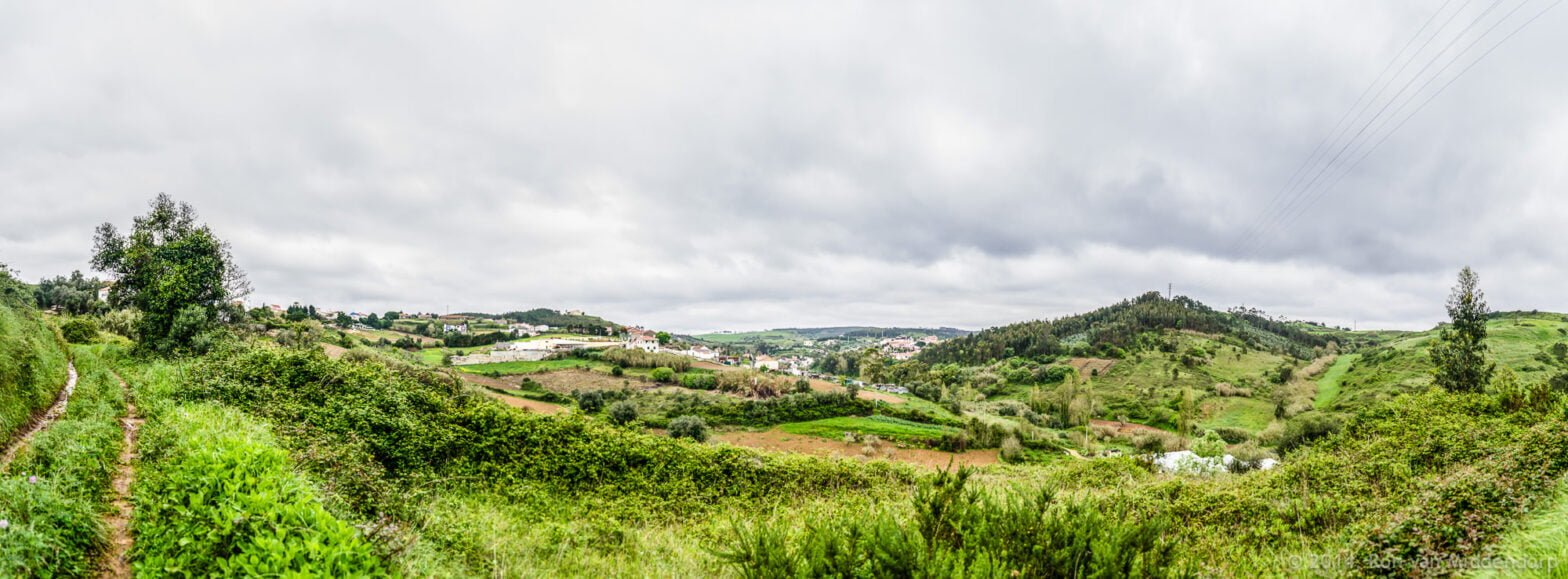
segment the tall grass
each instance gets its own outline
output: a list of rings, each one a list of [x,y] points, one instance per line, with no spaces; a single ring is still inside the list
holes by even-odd
[[[0,301],[0,447],[35,415],[49,406],[67,379],[65,345],[56,332],[33,309]]]
[[[105,542],[101,516],[108,508],[110,482],[116,467],[122,436],[118,420],[126,411],[123,391],[93,348],[74,347],[75,359],[79,374],[78,384],[65,414],[34,437],[12,465],[8,476],[0,478],[0,518],[8,521],[9,529],[0,530],[0,576],[31,575],[85,576],[92,571],[91,557]]]

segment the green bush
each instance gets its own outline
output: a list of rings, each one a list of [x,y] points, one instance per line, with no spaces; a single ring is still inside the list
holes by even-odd
[[[83,317],[74,317],[62,323],[60,327],[62,337],[68,342],[76,344],[84,344],[93,342],[97,338],[99,331],[98,325],[92,319]]]
[[[679,378],[680,385],[686,388],[702,390],[712,390],[716,388],[718,384],[718,380],[715,375],[708,373],[687,373],[681,375]]]
[[[352,526],[329,514],[316,499],[309,485],[288,469],[287,453],[278,447],[264,427],[233,410],[199,405],[178,409],[157,422],[149,422],[143,440],[143,470],[136,494],[138,512],[134,523],[138,546],[132,563],[137,575],[236,576],[387,576],[378,557]]]
[[[705,442],[709,436],[707,423],[700,417],[688,415],[675,418],[669,424],[669,433],[672,438],[688,438],[700,442]]]
[[[1301,414],[1291,419],[1287,422],[1278,447],[1281,453],[1290,451],[1337,432],[1342,428],[1342,420],[1331,414],[1313,411]]]
[[[650,373],[650,377],[653,381],[661,383],[669,383],[674,381],[675,376],[675,372],[673,369],[666,367],[659,367],[654,369]]]
[[[636,421],[638,417],[638,409],[635,403],[625,400],[621,400],[609,406],[608,415],[611,421],[618,425],[625,425]]]

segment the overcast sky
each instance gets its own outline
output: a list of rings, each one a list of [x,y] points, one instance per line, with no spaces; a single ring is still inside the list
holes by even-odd
[[[106,220],[125,228],[159,191],[191,203],[232,247],[262,301],[362,310],[499,311],[537,307],[581,308],[620,322],[681,331],[854,324],[980,327],[1078,312],[1173,283],[1176,290],[1221,308],[1244,304],[1284,315],[1366,327],[1425,328],[1437,321],[1457,268],[1473,264],[1494,308],[1568,311],[1568,178],[1568,7],[1547,12],[1437,94],[1467,64],[1548,5],[1551,0],[1090,2],[579,2],[117,2],[0,4],[0,259],[30,280],[88,268],[92,227]],[[1308,187],[1286,187],[1338,125],[1351,149]],[[1363,93],[1373,107],[1339,125]],[[1384,134],[1391,135],[1357,165],[1350,163]]]

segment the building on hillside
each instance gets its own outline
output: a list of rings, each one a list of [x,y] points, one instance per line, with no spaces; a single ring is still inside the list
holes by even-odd
[[[628,335],[624,346],[629,349],[640,349],[649,352],[656,352],[660,347],[656,333],[639,328],[629,328]]]
[[[96,293],[97,301],[108,302],[111,289],[114,285],[114,281],[108,281],[99,287]]]
[[[753,362],[753,368],[772,370],[776,371],[780,369],[780,364],[779,360],[765,354],[756,357]]]
[[[708,361],[715,360],[718,356],[717,352],[705,346],[698,345],[693,347],[685,352],[685,355],[699,360]]]
[[[465,322],[459,324],[443,323],[442,327],[444,333],[456,333],[465,335],[469,333],[469,325]]]

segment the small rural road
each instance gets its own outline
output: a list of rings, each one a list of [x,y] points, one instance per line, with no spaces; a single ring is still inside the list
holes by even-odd
[[[19,451],[26,446],[35,435],[45,429],[63,414],[77,383],[78,375],[73,363],[68,363],[68,381],[57,396],[55,403],[29,427],[24,430],[0,455],[0,472],[5,472]]]
[[[123,444],[118,460],[118,467],[111,486],[113,493],[112,509],[105,519],[105,526],[109,533],[109,544],[99,565],[100,577],[115,578],[129,578],[132,574],[128,558],[133,541],[129,527],[133,511],[130,489],[135,477],[134,461],[137,457],[137,439],[143,419],[139,417],[130,388],[122,378],[116,375],[126,399],[126,414],[121,420],[123,435]]]

